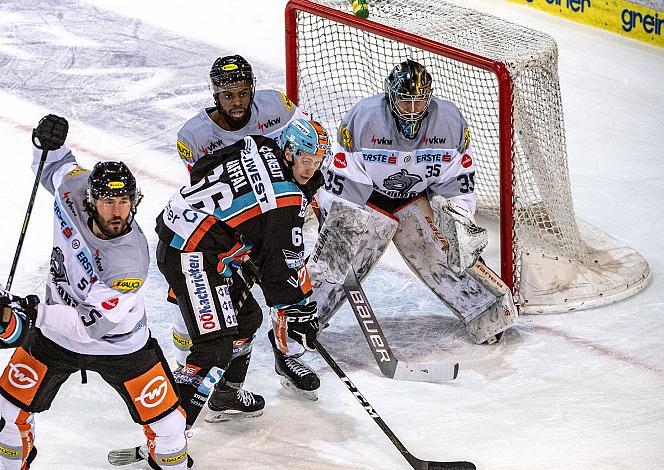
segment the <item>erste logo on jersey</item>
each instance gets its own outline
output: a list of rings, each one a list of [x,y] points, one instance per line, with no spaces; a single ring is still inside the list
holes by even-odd
[[[347,161],[345,153],[341,152],[339,152],[334,155],[333,159],[333,163],[336,168],[342,169],[347,167]]]
[[[391,165],[396,165],[398,160],[397,156],[394,154],[388,154],[378,151],[366,150],[362,155],[364,161],[371,163],[379,163]]]

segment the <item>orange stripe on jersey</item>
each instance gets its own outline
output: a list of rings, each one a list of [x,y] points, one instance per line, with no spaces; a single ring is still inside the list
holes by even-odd
[[[282,197],[278,197],[277,200],[277,206],[280,207],[297,206],[301,206],[302,202],[302,197],[300,196],[286,196]]]
[[[194,251],[203,237],[210,229],[216,222],[215,218],[211,216],[207,216],[203,221],[196,229],[189,238],[184,248],[184,252],[190,252]]]
[[[300,279],[299,280],[300,287],[302,291],[305,295],[308,295],[313,289],[308,273],[308,272],[305,267],[299,274]]]
[[[234,228],[248,220],[257,216],[262,213],[260,206],[257,205],[244,212],[225,221],[226,224],[231,227]]]

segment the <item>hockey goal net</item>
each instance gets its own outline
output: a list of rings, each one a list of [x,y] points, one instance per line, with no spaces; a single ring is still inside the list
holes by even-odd
[[[591,307],[627,297],[645,286],[650,275],[649,265],[638,253],[596,228],[576,219],[572,203],[557,65],[557,45],[548,35],[489,15],[436,0],[370,0],[370,18],[364,19],[352,15],[351,1],[345,0],[291,0],[286,8],[286,67],[288,96],[335,133],[339,121],[357,100],[382,92],[384,79],[395,64],[409,58],[424,64],[434,78],[434,94],[457,104],[470,126],[477,168],[476,185],[479,213],[499,220],[501,277],[512,288],[521,311],[528,313],[558,312]]]

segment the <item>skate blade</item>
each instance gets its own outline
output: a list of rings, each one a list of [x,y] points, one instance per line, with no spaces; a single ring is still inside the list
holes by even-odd
[[[246,412],[229,410],[223,411],[214,411],[210,410],[205,418],[205,423],[216,423],[230,421],[234,421],[261,416],[263,414],[263,410],[259,410],[251,412]]]
[[[301,389],[295,386],[290,380],[285,377],[280,375],[280,382],[283,387],[288,389],[303,397],[312,401],[317,401],[318,399],[317,390],[312,390],[310,391]]]

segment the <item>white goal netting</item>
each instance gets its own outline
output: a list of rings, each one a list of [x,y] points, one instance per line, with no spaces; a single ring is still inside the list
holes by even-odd
[[[508,250],[504,250],[502,266],[509,267],[516,297],[522,311],[536,312],[561,311],[587,307],[626,297],[645,285],[650,273],[648,265],[640,255],[599,230],[577,221],[572,203],[557,65],[557,45],[549,35],[489,15],[436,0],[374,0],[370,2],[370,17],[359,26],[345,24],[325,13],[298,11],[295,15],[296,50],[287,50],[297,62],[297,77],[288,77],[289,81],[294,79],[300,106],[313,114],[330,129],[335,129],[347,110],[360,99],[383,91],[383,80],[396,63],[411,58],[427,66],[434,80],[434,94],[457,104],[470,126],[477,168],[476,187],[479,214],[491,216],[512,227]],[[314,3],[352,14],[351,2],[344,0],[315,0]],[[508,77],[477,64],[480,58],[503,64]],[[510,106],[501,108],[499,97],[500,82],[510,92]],[[506,186],[512,190],[511,204],[501,206],[501,192],[505,198]],[[410,34],[396,37],[382,25]],[[450,47],[441,52],[428,41]],[[501,134],[501,123],[508,126],[508,133]],[[509,158],[509,164],[501,166],[500,158]],[[501,153],[501,140],[509,141]]]

